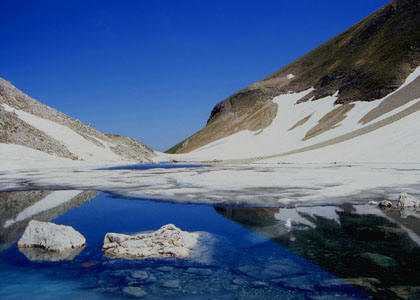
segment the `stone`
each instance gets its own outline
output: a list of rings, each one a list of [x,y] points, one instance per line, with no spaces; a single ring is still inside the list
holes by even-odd
[[[408,194],[403,192],[404,193],[401,193],[398,200],[397,205],[398,208],[403,209],[409,207],[420,207],[420,200]]]
[[[139,270],[137,271],[133,271],[130,275],[130,277],[141,280],[146,280],[149,276],[148,272]]]
[[[156,231],[148,233],[141,233],[133,235],[129,235],[114,233],[107,233],[104,239],[103,250],[105,255],[112,258],[142,259],[145,258],[166,258],[170,257],[179,258],[185,258],[189,256],[191,251],[196,247],[200,234],[195,232],[189,232],[183,231],[171,223],[163,226]]]
[[[401,299],[420,299],[420,286],[394,286],[389,289],[393,292]]]
[[[86,243],[84,236],[70,226],[60,225],[48,222],[42,222],[34,220],[31,220],[25,230],[24,233],[18,242],[18,248],[36,248],[54,252],[61,252],[70,251],[70,250],[84,247]]]
[[[263,281],[255,281],[251,282],[252,287],[258,288],[267,287],[269,286],[269,284]]]
[[[156,270],[162,272],[171,272],[175,269],[173,267],[169,266],[160,266],[162,267],[157,267]]]
[[[363,258],[367,260],[371,263],[375,265],[386,269],[387,268],[393,268],[398,266],[398,262],[393,259],[393,258],[383,255],[375,253],[366,252],[359,255]]]
[[[393,206],[392,202],[388,200],[383,200],[379,202],[378,206],[381,208],[392,208]]]
[[[319,286],[325,289],[340,290],[346,287],[353,286],[357,287],[374,294],[378,292],[377,286],[380,286],[380,282],[377,278],[363,277],[358,278],[328,279],[323,281],[319,283]]]
[[[211,269],[199,268],[195,268],[191,267],[187,269],[186,272],[192,274],[204,276],[208,276],[212,274],[212,270]]]
[[[174,280],[168,280],[161,283],[161,286],[167,288],[178,288],[180,287],[180,283],[178,279],[177,281],[176,279]]]
[[[87,261],[82,263],[81,262],[81,266],[84,268],[91,268],[96,266],[97,264],[97,262],[91,261]]]
[[[133,271],[126,269],[128,270],[124,270],[125,269],[121,270],[118,270],[112,271],[110,275],[114,277],[124,277],[131,276],[131,272]]]
[[[308,273],[307,275],[295,276],[287,276],[282,278],[272,279],[271,282],[291,290],[298,290],[313,291],[316,289],[315,286],[318,282],[314,276],[313,275],[315,274],[312,274]]]
[[[144,279],[144,283],[150,284],[156,282],[157,280],[156,276],[152,274],[149,274],[148,278],[145,280]]]
[[[123,293],[127,295],[128,296],[138,298],[142,298],[146,296],[147,294],[147,292],[143,289],[140,287],[129,286],[123,288]]]
[[[363,277],[359,278],[345,278],[344,280],[354,286],[360,287],[364,290],[374,294],[378,292],[377,286],[381,285],[380,284],[380,281],[376,278],[366,277]]]
[[[234,278],[232,281],[233,284],[242,286],[247,284],[247,281],[241,278]]]

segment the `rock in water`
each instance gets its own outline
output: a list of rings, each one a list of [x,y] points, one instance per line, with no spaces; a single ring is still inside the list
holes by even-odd
[[[388,256],[376,253],[365,252],[359,256],[365,259],[370,263],[377,266],[385,269],[390,268],[394,268],[398,266],[398,262],[394,259]]]
[[[180,281],[175,279],[176,280],[169,280],[162,282],[161,286],[167,288],[171,288],[175,289],[180,287]]]
[[[42,222],[34,220],[31,220],[25,230],[24,233],[18,243],[18,248],[40,248],[44,250],[55,252],[66,252],[72,249],[81,248],[87,243],[84,236],[70,226],[58,225],[48,222]]]
[[[146,296],[148,294],[140,287],[134,287],[131,286],[123,288],[123,293],[130,297],[138,298],[142,298]]]
[[[420,200],[406,193],[401,193],[399,199],[397,203],[397,207],[399,208],[416,207],[420,207]]]
[[[131,258],[135,259],[142,258],[162,258],[169,257],[184,258],[189,256],[191,251],[197,244],[200,233],[192,233],[183,231],[172,224],[168,224],[163,226],[156,231],[148,233],[142,233],[134,235],[129,235],[114,233],[107,233],[104,239],[103,250],[105,255],[114,258]]]
[[[383,200],[379,202],[378,206],[381,208],[392,208],[393,206],[392,202],[388,200]]]

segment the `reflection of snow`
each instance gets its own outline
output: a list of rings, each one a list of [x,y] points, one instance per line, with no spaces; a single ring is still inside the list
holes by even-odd
[[[78,195],[83,191],[75,190],[56,191],[49,194],[46,197],[21,211],[14,219],[10,219],[5,222],[3,226],[6,228],[14,224],[14,223],[22,221],[36,215],[40,213],[51,209],[61,205],[69,201]]]
[[[382,217],[385,218],[393,223],[398,224],[402,230],[403,229],[409,236],[409,237],[419,245],[420,245],[420,235],[412,230],[408,228],[398,220],[394,218],[392,218],[386,214],[385,214],[383,210],[377,207],[370,205],[355,205],[354,208],[356,209],[356,213],[366,215],[372,214],[373,215],[377,215]],[[420,223],[420,215],[415,213],[416,212],[412,212],[412,217],[411,221],[414,222]]]
[[[336,211],[341,209],[336,206],[315,206],[313,207],[307,207],[287,208],[283,208],[279,209],[279,212],[275,214],[275,218],[280,221],[283,221],[286,225],[286,227],[291,227],[298,224],[302,225],[306,225],[314,228],[316,226],[304,216],[307,215],[314,217],[320,217],[333,220],[339,223],[339,217]]]
[[[313,217],[322,217],[340,223],[337,211],[342,211],[342,208],[335,206],[311,206],[309,207],[304,207],[279,209],[279,212],[275,214],[275,218],[283,223],[288,228],[287,224],[291,225],[289,229],[292,229],[296,225],[306,225],[314,228],[317,226],[304,216],[307,215]],[[397,219],[389,216],[381,209],[376,206],[363,204],[364,205],[354,205],[350,206],[355,210],[351,212],[353,213],[361,215],[375,215],[384,218],[397,225],[408,234],[411,239],[420,245],[420,235],[409,228],[408,228]],[[413,218],[409,221],[420,223],[420,216],[418,212],[417,214],[412,210]]]

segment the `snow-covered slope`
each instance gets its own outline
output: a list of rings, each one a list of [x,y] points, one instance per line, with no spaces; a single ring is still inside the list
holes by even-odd
[[[290,162],[326,162],[341,161],[364,162],[418,162],[420,150],[420,134],[418,130],[420,123],[420,66],[406,78],[404,83],[395,91],[383,98],[376,101],[334,105],[337,99],[338,91],[333,95],[325,97],[317,101],[299,102],[301,98],[312,92],[313,88],[299,93],[290,93],[277,96],[272,100],[277,106],[277,115],[268,127],[256,131],[244,130],[209,144],[187,154],[178,157],[190,160],[229,160],[244,159],[263,160],[267,162],[285,161]]]
[[[1,167],[27,167],[33,165],[41,165],[50,162],[65,164],[69,161],[81,161],[95,163],[147,162],[154,159],[155,153],[143,144],[130,138],[117,135],[104,134],[35,100],[24,94],[7,81],[0,79],[0,155],[8,159],[4,160]]]
[[[292,154],[305,153],[301,155],[294,155],[292,161],[327,162],[339,160],[366,161],[418,161],[414,154],[418,150],[416,128],[418,106],[416,102],[420,97],[420,82],[419,76],[420,55],[420,3],[416,0],[394,0],[337,36],[271,75],[242,89],[215,105],[205,126],[191,136],[169,149],[167,153],[182,154],[178,159],[202,160],[221,160],[275,157],[274,161],[282,161]],[[384,151],[383,155],[377,155],[379,151]]]

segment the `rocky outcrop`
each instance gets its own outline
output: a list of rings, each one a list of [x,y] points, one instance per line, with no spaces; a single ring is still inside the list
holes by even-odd
[[[132,259],[155,258],[166,258],[170,257],[181,258],[185,258],[189,256],[191,251],[196,247],[200,235],[199,233],[183,231],[174,225],[170,224],[163,226],[156,231],[148,233],[142,233],[133,235],[129,235],[114,233],[107,233],[104,239],[103,250],[105,255],[112,258],[125,258]]]
[[[47,251],[58,252],[65,252],[84,247],[86,243],[84,236],[70,226],[60,225],[48,222],[43,222],[32,220],[29,223],[22,237],[18,242],[18,248],[39,248]]]

